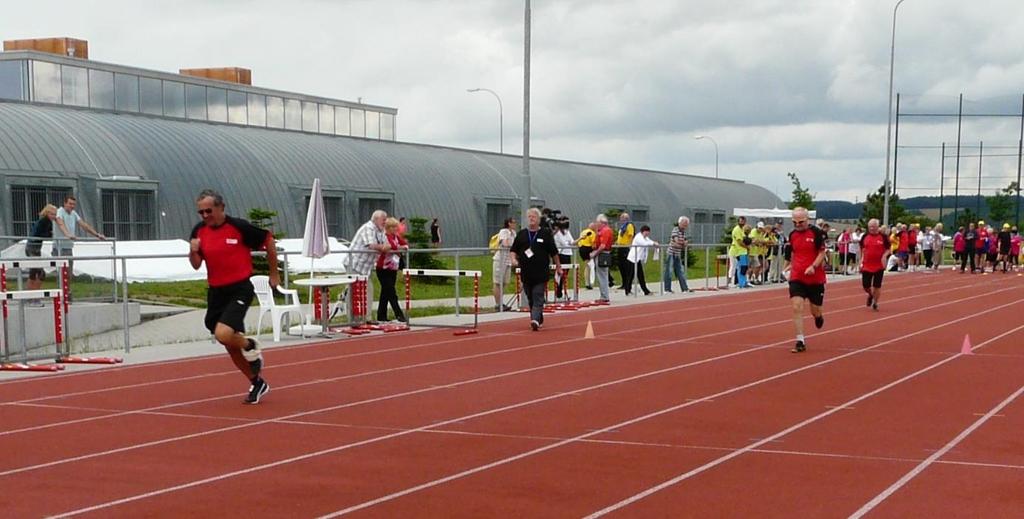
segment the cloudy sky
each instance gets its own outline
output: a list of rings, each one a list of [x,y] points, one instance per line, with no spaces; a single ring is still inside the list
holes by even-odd
[[[819,198],[860,200],[884,180],[890,32],[894,0],[532,0],[531,155],[714,176],[714,145],[693,135],[710,135],[719,145],[720,175],[762,185],[787,200],[791,187],[785,172],[794,171]],[[504,152],[521,154],[523,90],[523,2],[519,0],[223,0],[162,2],[81,0],[72,2],[0,0],[0,39],[67,36],[89,40],[91,59],[166,71],[205,66],[241,66],[253,69],[253,82],[260,86],[397,107],[399,140],[497,151],[499,145],[497,103],[490,94],[465,92],[479,86],[497,91],[504,105]],[[1024,83],[1024,3],[1019,0],[907,0],[900,6],[896,40],[895,90],[901,93],[901,111],[956,113],[959,94],[964,93],[964,113],[1020,113]],[[950,143],[944,174],[953,182],[958,121],[954,118],[901,118],[899,151],[897,186],[901,196],[938,193],[942,142]],[[983,142],[982,179],[985,192],[1004,186],[1016,175],[1020,118],[967,118],[963,122],[960,166],[961,184],[977,189],[979,142]]]

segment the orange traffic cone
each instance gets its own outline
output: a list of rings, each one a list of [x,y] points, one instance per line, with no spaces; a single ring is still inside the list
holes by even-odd
[[[965,335],[960,354],[965,355],[969,355],[973,354],[972,347],[970,342],[969,335]]]
[[[587,327],[585,332],[584,339],[592,339],[595,337],[593,328],[592,323],[591,321],[588,321]]]

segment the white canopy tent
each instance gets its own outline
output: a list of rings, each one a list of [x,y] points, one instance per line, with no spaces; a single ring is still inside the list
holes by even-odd
[[[742,208],[734,208],[732,212],[733,216],[743,216],[753,218],[772,218],[785,219],[791,217],[793,211],[789,209],[780,209],[776,208],[770,209]],[[816,210],[808,210],[809,218],[813,219],[816,218]]]

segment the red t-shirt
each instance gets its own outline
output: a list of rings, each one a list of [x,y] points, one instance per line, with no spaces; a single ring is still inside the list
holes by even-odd
[[[389,234],[385,236],[391,248],[390,252],[379,254],[377,259],[375,268],[379,269],[398,270],[400,252],[398,250],[400,246],[407,245],[407,241],[399,234],[393,235]]]
[[[909,237],[910,231],[901,231],[898,236],[898,252],[909,252],[910,248],[910,239]]]
[[[986,245],[988,237],[988,233],[986,229],[978,229],[977,233],[977,237],[975,241],[975,249],[982,252]]]
[[[805,274],[805,270],[813,264],[820,252],[825,249],[825,234],[813,225],[802,231],[793,230],[790,234],[788,239],[791,246],[791,266],[790,281],[803,283],[809,285],[826,284],[826,274],[822,265],[817,266],[811,275]]]
[[[206,265],[209,287],[224,287],[248,279],[252,274],[251,251],[264,249],[268,231],[256,227],[247,221],[228,216],[222,225],[215,227],[208,226],[201,222],[193,228],[189,239],[200,238],[199,253]]]
[[[913,248],[916,246],[918,239],[917,230],[908,230],[908,238],[909,248]]]
[[[610,252],[613,244],[613,234],[610,226],[605,225],[597,231],[597,238],[594,245],[594,249],[599,249],[603,244],[602,252]]]
[[[860,240],[862,257],[861,272],[870,273],[880,272],[885,270],[885,266],[882,260],[885,254],[890,248],[888,237],[880,233],[877,234],[865,233]]]

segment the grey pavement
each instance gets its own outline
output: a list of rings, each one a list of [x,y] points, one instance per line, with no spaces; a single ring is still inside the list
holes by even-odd
[[[73,354],[86,357],[121,357],[124,364],[141,364],[223,354],[224,348],[213,341],[203,324],[204,309],[186,309],[155,305],[142,305],[143,322],[129,329],[130,352],[124,351],[124,328],[87,337],[72,337]],[[627,306],[696,298],[725,297],[736,294],[782,288],[786,284],[771,284],[742,290],[736,289],[713,291],[698,290],[688,293],[679,293],[677,281],[673,283],[676,293],[662,293],[660,283],[647,283],[653,294],[649,296],[639,295],[626,296],[618,287],[610,292],[612,306]],[[334,333],[331,339],[319,337],[311,329],[308,337],[284,335],[280,342],[273,342],[267,322],[269,315],[264,320],[263,332],[260,336],[263,347],[268,349],[293,345],[338,340],[358,340],[359,336],[350,336],[343,333]],[[471,327],[474,316],[449,314],[411,319],[414,330],[426,325],[440,325],[452,327]],[[520,319],[527,320],[526,314],[517,311],[493,313],[493,296],[480,297],[480,309],[486,312],[479,315],[479,322],[484,323]],[[0,371],[0,381],[31,377],[52,377],[51,373]],[[413,302],[415,307],[444,306],[451,307],[455,306],[455,298]],[[108,365],[68,364],[64,372],[77,372],[110,368]],[[580,301],[593,301],[599,297],[598,289],[587,290],[581,288],[579,296]],[[258,307],[253,306],[247,314],[247,328],[255,329]],[[859,280],[859,276],[830,276],[830,282]],[[705,284],[703,279],[689,281],[689,287],[703,288]],[[461,306],[472,306],[472,298],[458,298]],[[41,360],[30,363],[45,364],[49,361]],[[713,278],[707,285],[714,287]],[[21,361],[15,357],[12,362]]]

